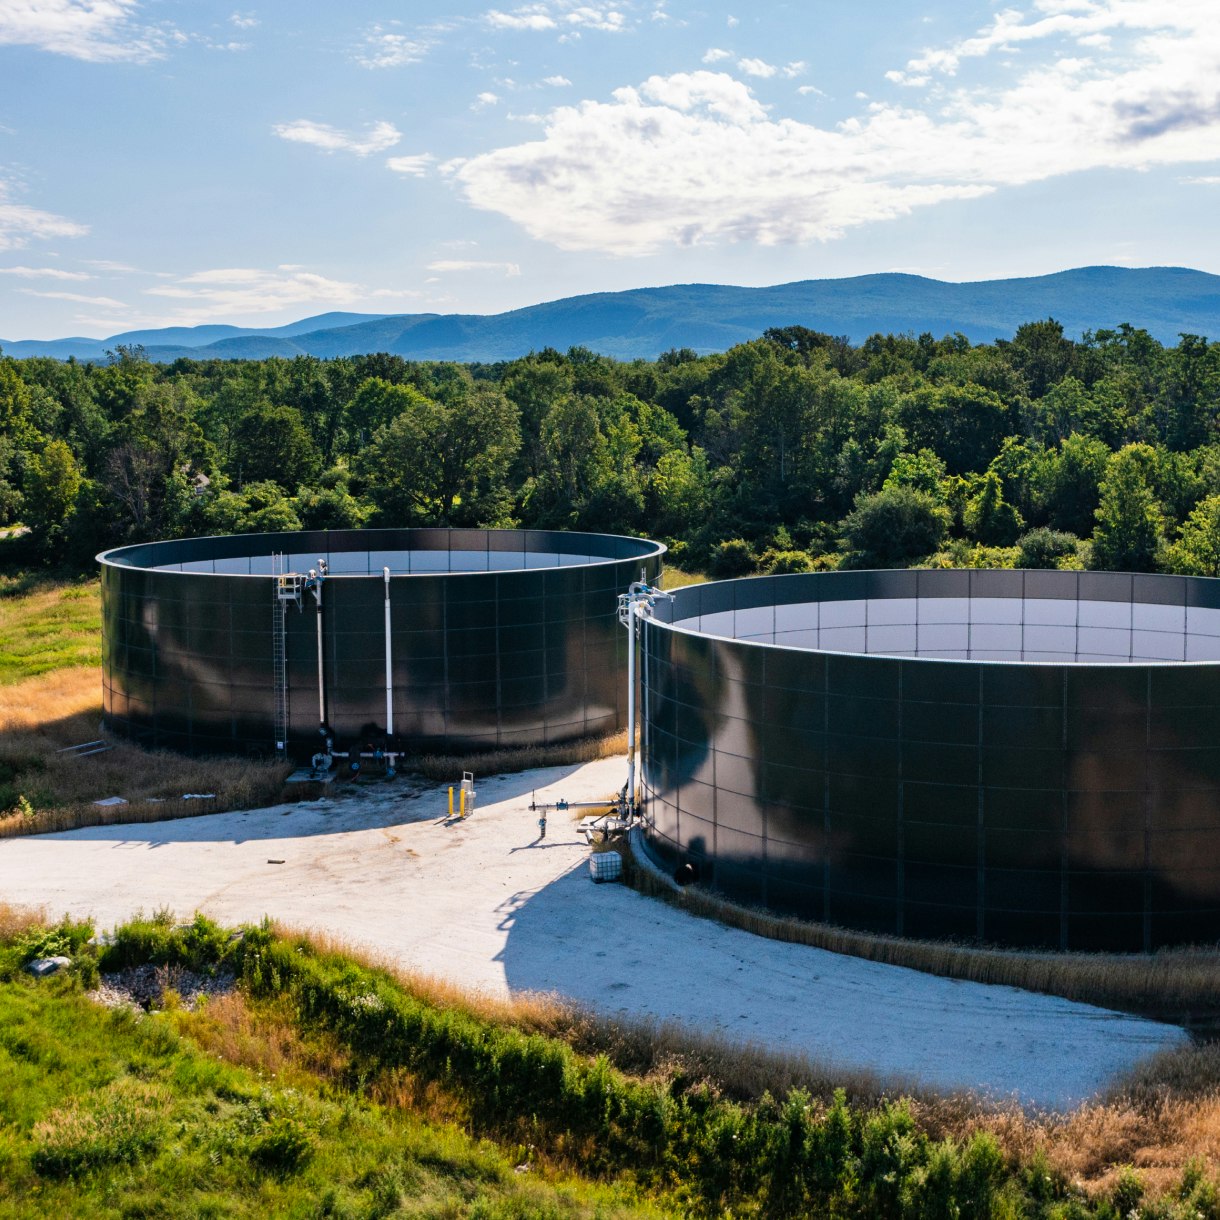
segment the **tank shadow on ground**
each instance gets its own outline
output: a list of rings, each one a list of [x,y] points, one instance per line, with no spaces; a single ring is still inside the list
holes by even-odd
[[[1182,1035],[1161,1024],[1010,987],[965,983],[803,946],[772,941],[677,911],[619,885],[593,883],[583,862],[540,889],[511,896],[499,909],[507,939],[499,957],[511,992],[554,992],[609,1016],[678,1023],[700,1034],[808,1057],[821,1066],[866,1069],[900,1082],[920,1081],[939,1089],[968,1089],[999,1100],[1015,1098],[1027,1105],[1060,1109],[1094,1095],[1118,1073]]]
[[[78,839],[154,847],[176,843],[271,841],[329,835],[429,821],[440,823],[447,820],[447,786],[407,774],[387,783],[353,789],[346,784],[318,801],[276,805],[268,808],[198,815],[153,822],[117,823],[28,837],[42,839]],[[584,765],[580,763],[476,779],[476,799],[486,804],[520,798],[547,785],[562,781]],[[472,817],[478,818],[478,804]]]

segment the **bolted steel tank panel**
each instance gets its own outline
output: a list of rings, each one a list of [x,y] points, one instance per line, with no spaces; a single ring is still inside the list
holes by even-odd
[[[1084,572],[891,571],[748,578],[680,589],[643,624],[642,790],[649,841],[671,863],[691,862],[704,880],[732,898],[798,916],[881,933],[1030,947],[1134,951],[1220,939],[1220,579]]]

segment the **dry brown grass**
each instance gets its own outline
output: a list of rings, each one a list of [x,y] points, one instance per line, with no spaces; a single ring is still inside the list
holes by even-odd
[[[110,750],[83,758],[61,752],[62,748],[102,738],[99,671],[93,667],[76,667],[40,675],[0,689],[0,837],[65,830],[84,826],[155,821],[269,804],[279,799],[289,766],[274,761],[233,758],[194,758],[167,752],[149,751],[117,738],[105,738]],[[112,796],[122,796],[128,804],[99,808],[92,802]],[[214,799],[182,800],[185,793],[215,793]],[[22,813],[18,802],[23,796],[33,810],[32,816]]]
[[[33,908],[14,905],[0,901],[0,945],[9,944],[31,928],[46,926],[47,916],[44,908]]]
[[[796,943],[937,975],[982,983],[1006,985],[1210,1029],[1220,1020],[1220,949],[1210,946],[1164,949],[1150,955],[1025,952],[974,947],[951,942],[923,941],[865,933],[826,924],[810,922],[732,903],[711,891],[694,886],[680,888],[635,859],[629,847],[625,849],[624,880],[642,893],[663,899],[685,911],[774,940]]]
[[[549,745],[514,748],[461,755],[425,755],[410,761],[408,769],[432,780],[451,780],[463,771],[473,771],[476,775],[504,774],[537,768],[583,763],[626,753],[627,735],[623,732],[598,738],[587,738]]]
[[[335,1040],[322,1035],[304,1035],[288,1011],[280,1011],[275,1004],[251,1005],[241,991],[233,991],[199,1005],[193,1012],[178,1008],[172,1012],[176,1028],[210,1053],[229,1062],[252,1069],[287,1086],[304,1083],[318,1077],[335,1081],[342,1079],[350,1064],[350,1054]]]

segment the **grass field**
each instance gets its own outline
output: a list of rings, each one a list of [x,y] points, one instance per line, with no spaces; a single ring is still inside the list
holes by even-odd
[[[100,950],[86,944],[88,926],[46,924],[0,905],[0,1216],[275,1216],[620,1217],[651,1215],[988,1220],[1216,1220],[1220,1199],[1213,1173],[1220,1134],[1220,1056],[1193,1050],[1153,1064],[1104,1102],[1058,1118],[952,1098],[897,1099],[866,1088],[849,1098],[830,1081],[780,1082],[775,1065],[757,1047],[709,1058],[707,1041],[649,1027],[617,1026],[544,998],[495,1004],[379,968],[335,947],[267,929],[246,929],[239,939],[201,918],[182,926],[167,913],[130,923]],[[147,1011],[99,1008],[84,995],[97,971],[155,963],[162,995]],[[237,988],[189,1012],[173,988],[186,971],[236,978]],[[52,949],[73,957],[69,973],[38,983],[21,971],[22,960]]]
[[[26,576],[0,577],[0,686],[22,682],[36,676],[59,670],[100,666],[100,589],[97,581],[82,582],[46,581]]]
[[[173,1003],[149,1016],[126,1007],[109,1011],[89,1001],[73,979],[36,984],[18,977],[0,985],[0,1214],[17,1217],[467,1216],[488,1218],[631,1217],[660,1215],[626,1190],[531,1163],[528,1151],[473,1138],[452,1121],[430,1119],[403,1105],[381,1104],[352,1076],[352,1053],[327,1033],[307,1034],[269,1003],[257,1007],[234,993],[191,1013]]]
[[[149,821],[273,803],[279,799],[288,767],[272,760],[186,757],[167,752],[152,752],[115,738],[106,752],[78,759],[64,749],[101,738],[100,601],[97,582],[66,582],[26,576],[0,577],[0,838],[112,822]],[[128,804],[101,808],[93,802],[121,795]],[[182,801],[185,793],[215,793],[214,799]]]

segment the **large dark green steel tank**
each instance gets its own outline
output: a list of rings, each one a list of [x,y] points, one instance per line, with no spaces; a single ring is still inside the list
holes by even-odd
[[[294,758],[309,758],[328,734],[336,741],[413,751],[468,750],[546,743],[615,731],[626,724],[626,633],[616,620],[616,598],[635,580],[658,576],[665,547],[646,540],[605,535],[517,530],[404,529],[301,532],[190,539],[128,546],[99,555],[102,572],[104,709],[108,728],[148,745],[194,752],[272,752],[281,738]]]
[[[643,791],[650,843],[672,864],[689,863],[703,879],[734,899],[813,919],[883,933],[1020,946],[1133,951],[1220,939],[1220,580],[1151,575],[1028,571],[889,571],[795,575],[720,582],[678,590],[673,604],[661,600],[643,626]]]

